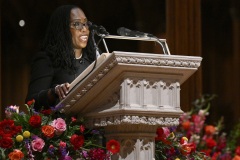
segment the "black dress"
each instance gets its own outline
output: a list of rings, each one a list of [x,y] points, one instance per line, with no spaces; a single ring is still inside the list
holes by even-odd
[[[49,89],[54,89],[56,85],[62,84],[67,82],[70,83],[88,67],[91,63],[91,62],[84,53],[82,59],[75,59],[74,61],[76,69],[75,71],[71,71],[66,69],[58,68],[54,68],[51,61],[50,57],[44,52],[39,52],[35,57],[32,63],[31,74],[30,85],[29,83],[28,93],[26,98],[26,102],[33,99],[35,100],[35,104],[34,106],[36,110],[38,110],[43,107],[46,109],[52,106],[56,105],[56,104],[58,100],[53,104],[49,104],[48,99],[48,93]]]

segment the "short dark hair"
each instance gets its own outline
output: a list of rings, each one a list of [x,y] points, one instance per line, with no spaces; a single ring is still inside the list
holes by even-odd
[[[60,67],[66,69],[74,69],[74,62],[73,64],[74,56],[74,51],[72,41],[72,36],[69,28],[70,24],[70,14],[72,9],[77,8],[82,9],[77,6],[73,5],[65,5],[57,8],[53,13],[50,19],[48,27],[46,33],[45,37],[41,46],[41,50],[46,52],[52,60],[54,68],[55,67]],[[93,46],[93,40],[90,31],[90,33],[87,46],[83,50],[83,54],[86,54],[89,60],[91,61],[95,60],[96,55],[96,51]]]

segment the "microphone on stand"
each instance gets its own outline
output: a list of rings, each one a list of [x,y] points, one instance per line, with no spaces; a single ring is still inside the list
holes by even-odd
[[[96,58],[98,58],[101,54],[101,52],[99,48],[98,47],[99,43],[102,41],[104,41],[104,37],[109,35],[109,34],[103,26],[99,26],[92,23],[93,22],[88,22],[90,23],[89,25],[89,29],[91,32],[91,34],[90,34],[93,41],[93,44],[96,51]],[[98,41],[96,44],[94,36],[95,34],[100,37],[101,37]]]
[[[155,37],[151,34],[138,31],[131,30],[124,27],[121,27],[117,29],[117,33],[121,36],[137,37]]]
[[[100,37],[109,35],[109,34],[103,26],[98,26],[94,24],[91,24],[90,26],[90,30],[94,32],[99,36],[100,36]]]
[[[160,39],[155,36],[151,34],[138,31],[131,30],[123,27],[121,27],[117,29],[117,33],[121,36],[128,37],[137,37],[139,39],[153,39],[161,45],[163,49],[164,54],[166,54],[170,55],[169,49],[168,48],[166,42],[161,41]]]

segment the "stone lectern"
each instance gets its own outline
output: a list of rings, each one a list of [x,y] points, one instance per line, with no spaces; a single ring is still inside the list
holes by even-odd
[[[104,127],[106,139],[114,139],[119,141],[121,145],[120,153],[111,157],[112,160],[120,159],[121,160],[154,160],[156,129],[160,126],[177,126],[179,123],[179,117],[183,112],[180,107],[180,86],[185,81],[197,70],[200,65],[202,58],[200,57],[182,56],[145,53],[138,53],[114,51],[115,52],[103,54],[76,79],[71,85],[71,90],[69,94],[59,105],[63,105],[61,111],[67,114],[76,114],[87,119],[89,127]]]

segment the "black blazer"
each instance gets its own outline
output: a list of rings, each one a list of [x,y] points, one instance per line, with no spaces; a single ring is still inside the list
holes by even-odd
[[[66,69],[58,68],[54,68],[52,64],[52,62],[49,56],[44,52],[40,52],[38,53],[37,53],[32,62],[31,71],[31,77],[27,96],[26,98],[26,102],[33,99],[35,100],[35,106],[34,106],[37,110],[43,107],[46,109],[50,108],[51,106],[52,105],[52,107],[58,102],[57,98],[55,104],[51,104],[49,104],[47,94],[50,88],[51,89],[55,88],[56,85],[68,82],[69,84],[88,67],[91,63],[91,62],[84,53],[82,59],[75,59],[74,61],[76,69],[75,71],[71,71]]]

